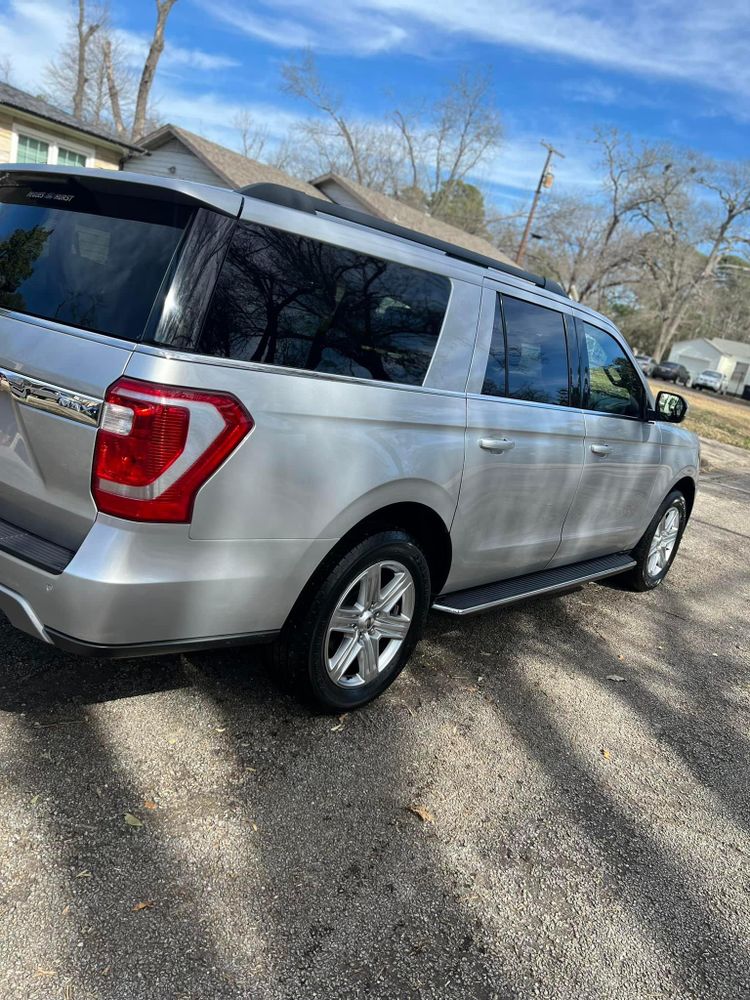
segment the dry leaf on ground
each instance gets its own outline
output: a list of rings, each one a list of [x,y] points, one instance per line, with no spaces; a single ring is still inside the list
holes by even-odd
[[[138,912],[147,909],[153,908],[154,904],[154,901],[148,900],[137,902],[132,908],[132,912]]]
[[[143,822],[139,818],[129,812],[124,815],[124,820],[127,825],[135,828],[139,828],[143,826]]]
[[[144,799],[144,807],[149,810],[153,810],[157,809],[157,803],[150,799]]]
[[[607,760],[611,760],[611,754],[609,750],[605,748],[602,748],[600,752],[603,757]]]
[[[50,969],[46,969],[39,967],[36,971],[37,976],[51,977],[57,975],[57,971]]]
[[[417,816],[425,823],[434,823],[434,817],[430,810],[425,806],[421,804],[411,804],[406,808],[412,813]]]

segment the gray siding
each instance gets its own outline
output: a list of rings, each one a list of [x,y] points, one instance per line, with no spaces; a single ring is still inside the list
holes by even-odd
[[[146,156],[135,156],[124,163],[123,170],[158,176],[174,176],[182,179],[221,186],[227,186],[218,176],[178,140],[172,138]],[[175,167],[174,172],[170,171],[169,167]]]

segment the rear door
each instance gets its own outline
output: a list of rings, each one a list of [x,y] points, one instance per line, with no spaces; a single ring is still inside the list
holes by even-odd
[[[562,543],[552,565],[558,565],[610,554],[633,547],[646,527],[654,504],[653,492],[658,481],[661,456],[661,436],[658,424],[645,420],[647,398],[644,383],[625,349],[611,333],[587,321],[576,319],[584,372],[583,389],[586,434],[583,470],[580,485],[564,526]]]
[[[562,302],[556,309],[546,297],[513,293],[494,282],[487,282],[483,291],[480,331],[469,385],[464,473],[452,533],[454,559],[446,590],[454,590],[544,569],[560,544],[563,523],[578,486],[583,463],[584,418],[577,405],[578,369],[575,340],[569,354],[566,343],[566,311]]]
[[[132,343],[143,335],[193,209],[163,199],[157,189],[151,197],[129,193],[127,184],[92,188],[84,179],[52,173],[27,174],[11,171],[0,174],[0,519],[72,548],[78,546],[97,514],[90,489],[93,450],[102,397],[107,387],[123,372],[132,352]]]

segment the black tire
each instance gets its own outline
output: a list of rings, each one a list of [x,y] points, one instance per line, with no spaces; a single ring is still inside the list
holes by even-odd
[[[431,591],[430,571],[424,554],[413,538],[403,530],[383,530],[362,540],[347,552],[331,559],[323,565],[298,602],[272,651],[272,663],[281,680],[291,683],[296,694],[329,712],[341,712],[361,707],[380,695],[394,681],[406,664],[422,634],[429,610]],[[331,679],[325,666],[324,645],[329,621],[338,602],[362,572],[375,562],[398,561],[410,572],[414,586],[414,607],[409,631],[391,661],[373,681],[353,687],[341,687]]]
[[[631,553],[637,564],[625,577],[633,590],[642,592],[654,589],[660,585],[668,573],[677,554],[686,525],[688,516],[687,505],[684,495],[679,490],[673,490],[663,501],[636,548]],[[652,540],[657,527],[667,511],[671,507],[677,507],[680,517],[680,523],[676,540],[672,551],[666,564],[658,574],[652,576],[648,571],[648,555]]]

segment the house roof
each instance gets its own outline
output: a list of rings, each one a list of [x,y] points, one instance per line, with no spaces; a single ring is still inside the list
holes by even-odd
[[[125,150],[137,151],[140,147],[123,139],[110,130],[84,122],[40,97],[35,96],[5,83],[0,82],[0,106],[5,106],[24,113],[81,133]]]
[[[173,124],[167,124],[143,137],[140,144],[147,150],[156,149],[172,138],[176,138],[221,179],[228,187],[237,189],[256,183],[269,183],[280,184],[319,198],[322,194],[309,184],[292,176],[277,168],[249,158],[237,152]]]
[[[353,198],[357,201],[364,211],[391,222],[417,231],[440,240],[458,245],[506,264],[515,264],[511,259],[486,239],[466,232],[441,220],[435,218],[389,196],[366,187],[352,180],[333,173],[329,173],[310,181],[316,188],[318,197],[323,193],[324,187],[331,182],[338,185]]]
[[[743,342],[722,338],[707,338],[709,344],[710,344],[723,353],[746,360],[750,360],[750,343]]]

